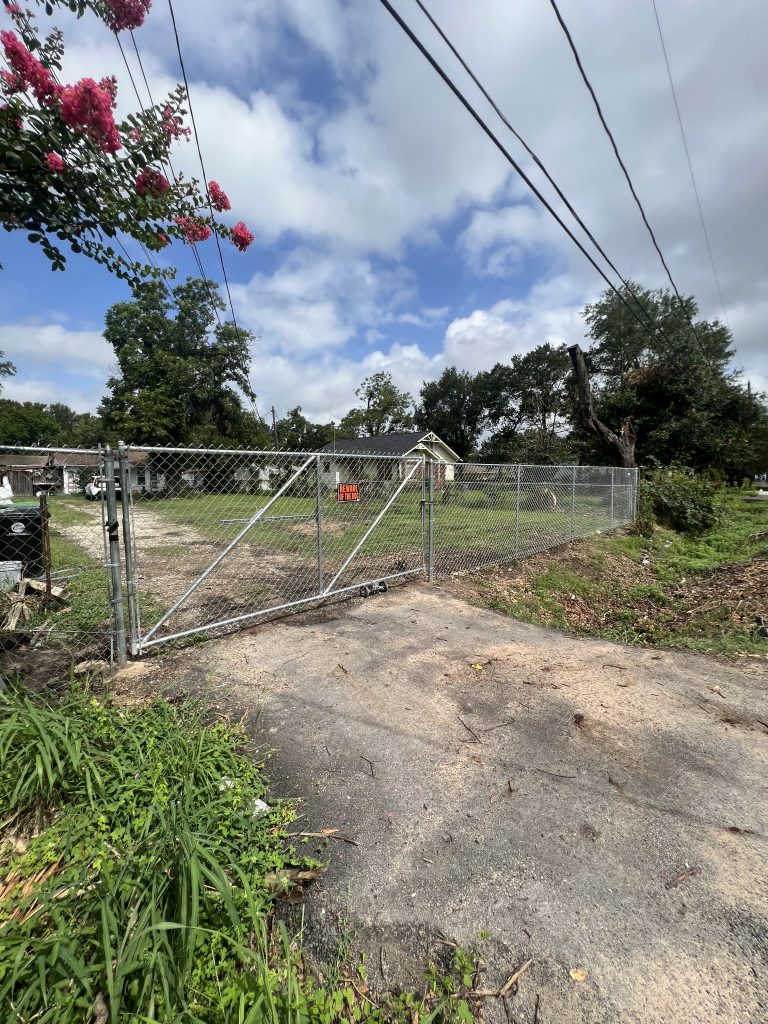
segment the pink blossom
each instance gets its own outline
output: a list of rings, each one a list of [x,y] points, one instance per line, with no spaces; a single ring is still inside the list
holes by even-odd
[[[85,78],[73,85],[64,88],[61,99],[61,117],[63,122],[69,126],[82,128],[85,133],[98,147],[103,153],[114,153],[122,147],[122,142],[115,126],[112,110],[114,103],[113,97],[109,91],[96,83],[93,79]]]
[[[138,175],[135,182],[135,188],[137,193],[143,197],[148,193],[152,196],[156,197],[160,195],[170,187],[168,181],[160,172],[153,168],[147,167],[142,170]]]
[[[216,181],[211,181],[208,185],[208,191],[212,206],[216,210],[220,212],[231,210],[231,203],[227,196]]]
[[[254,240],[254,235],[241,220],[231,230],[231,239],[236,248],[244,252]]]
[[[178,225],[185,239],[189,244],[193,245],[197,242],[201,242],[207,240],[211,235],[211,228],[189,216],[174,217],[174,222]]]
[[[6,3],[6,11],[9,15],[14,16],[18,16],[22,14],[22,9],[18,4],[14,2]]]
[[[0,38],[11,72],[4,72],[2,78],[4,84],[8,92],[22,92],[31,89],[40,104],[51,105],[61,92],[61,88],[55,81],[50,71],[38,60],[33,55],[13,31],[1,31]]]
[[[151,6],[152,0],[106,0],[105,20],[109,28],[114,32],[118,32],[128,29],[132,30],[141,26]]]
[[[44,159],[48,170],[54,173],[61,173],[65,168],[65,164],[61,156],[54,152],[49,152]]]
[[[131,128],[128,134],[130,139],[134,142],[139,142],[141,138],[139,131],[135,128]]]
[[[189,138],[191,134],[191,129],[183,127],[183,120],[180,115],[174,113],[173,109],[169,106],[164,109],[161,124],[161,129],[167,138],[178,138],[182,136]]]
[[[157,236],[158,244],[159,248],[164,248],[169,244],[169,240],[168,236],[161,232],[158,232],[156,238]]]

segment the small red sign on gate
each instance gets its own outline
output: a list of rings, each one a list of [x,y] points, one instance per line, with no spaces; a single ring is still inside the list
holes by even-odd
[[[339,483],[337,486],[337,502],[360,501],[359,485],[355,483]]]

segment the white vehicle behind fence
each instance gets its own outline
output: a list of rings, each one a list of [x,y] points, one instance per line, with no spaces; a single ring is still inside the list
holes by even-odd
[[[101,501],[106,499],[106,478],[98,475],[91,478],[84,488],[86,499],[94,501]],[[119,481],[115,481],[115,490],[117,499],[121,499],[121,490]]]

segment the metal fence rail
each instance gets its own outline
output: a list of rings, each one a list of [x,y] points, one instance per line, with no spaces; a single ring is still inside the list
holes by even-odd
[[[603,467],[427,463],[423,456],[126,447],[117,449],[0,449],[0,567],[0,654],[26,647],[55,646],[83,657],[125,659],[172,640],[204,633],[208,635],[261,621],[265,616],[310,607],[335,596],[384,590],[390,582],[417,577],[435,578],[511,561],[633,520],[637,497],[637,471]]]
[[[434,555],[431,563],[433,576],[471,570],[515,560],[594,533],[610,530],[631,521],[635,513],[637,471],[607,467],[573,466],[496,465],[467,463],[455,466],[447,479],[444,470],[436,469],[433,489]]]
[[[132,653],[140,653],[157,644],[203,632],[208,634],[367,587],[381,588],[391,581],[425,572],[423,460],[390,456],[353,456],[329,453],[254,452],[121,447],[119,455],[124,491],[129,497],[125,543],[131,569],[126,578]]]

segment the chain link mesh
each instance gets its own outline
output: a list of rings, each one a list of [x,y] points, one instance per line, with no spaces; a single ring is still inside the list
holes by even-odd
[[[637,471],[607,467],[574,466],[496,465],[464,463],[453,466],[435,466],[434,493],[434,574],[438,576],[485,567],[518,559],[594,533],[610,530],[634,519]]]
[[[331,595],[424,572],[422,460],[385,456],[356,456],[328,453],[194,451],[130,449],[133,551],[135,603],[141,647],[182,635],[234,626],[273,612],[310,603]]]
[[[78,659],[111,659],[112,614],[105,549],[105,488],[103,458],[98,449],[31,449],[0,447],[0,656],[6,673],[31,650],[55,649],[66,652]]]
[[[515,560],[590,534],[610,530],[635,518],[637,471],[606,467],[424,463],[423,457],[326,452],[300,453],[121,447],[116,459],[116,510],[111,530],[122,546],[121,564],[110,587],[110,558],[106,543],[108,457],[99,449],[0,449],[0,651],[6,656],[21,648],[59,647],[79,657],[111,658],[116,629],[112,594],[122,574],[128,632],[133,653],[175,638],[230,629],[288,609],[302,609],[339,594],[378,592],[393,582],[430,572],[437,577]]]

